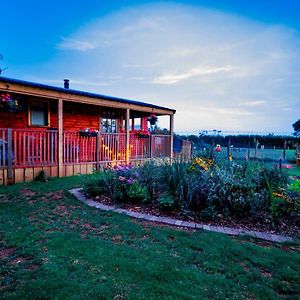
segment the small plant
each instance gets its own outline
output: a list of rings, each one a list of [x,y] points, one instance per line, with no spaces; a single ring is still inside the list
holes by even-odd
[[[274,226],[278,224],[279,219],[285,217],[289,217],[293,215],[298,215],[299,217],[300,207],[300,200],[297,196],[297,198],[291,198],[289,194],[285,193],[285,191],[283,190],[279,192],[273,192],[270,207],[270,211]]]
[[[191,171],[198,171],[196,170],[200,168],[205,170],[206,171],[207,171],[212,167],[214,163],[212,159],[207,158],[203,157],[204,158],[199,157],[195,157],[193,160],[189,169]]]
[[[132,183],[134,184],[129,185],[128,190],[128,196],[131,202],[138,203],[142,202],[146,202],[148,198],[148,193],[147,188],[142,186],[140,183],[136,182]]]
[[[115,176],[113,172],[109,170],[105,170],[98,173],[96,178],[88,180],[84,185],[84,192],[88,195],[92,197],[94,197],[102,195],[106,195],[112,197],[114,190],[114,184]]]
[[[290,186],[290,190],[300,193],[300,180],[297,180],[293,182]]]
[[[168,194],[164,194],[166,195],[160,195],[160,197],[158,199],[158,204],[160,209],[164,211],[169,211],[173,209],[175,204],[175,200],[174,197]]]
[[[161,170],[161,167],[157,166],[152,162],[147,162],[146,164],[139,169],[140,177],[140,183],[147,188],[149,197],[148,201],[149,200],[151,201],[155,199],[161,185],[159,181],[160,174]]]
[[[36,181],[45,182],[49,181],[48,180],[48,177],[46,172],[45,170],[41,170],[37,176],[35,178]]]

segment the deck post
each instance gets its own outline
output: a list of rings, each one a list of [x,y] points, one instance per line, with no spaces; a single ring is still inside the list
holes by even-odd
[[[99,171],[100,167],[100,132],[97,133],[96,142],[96,170]]]
[[[130,160],[130,130],[129,132],[130,126],[129,122],[130,116],[130,109],[126,109],[126,163],[129,164]]]
[[[13,183],[13,165],[12,167],[13,161],[12,163],[13,156],[12,139],[12,128],[8,128],[7,133],[7,147],[8,145],[7,152],[7,168],[8,166],[7,173],[7,178],[9,183]]]
[[[63,163],[63,101],[62,99],[58,99],[58,177],[62,177],[64,176]]]
[[[172,165],[173,161],[173,143],[174,135],[173,137],[174,133],[174,115],[170,115],[170,160]]]

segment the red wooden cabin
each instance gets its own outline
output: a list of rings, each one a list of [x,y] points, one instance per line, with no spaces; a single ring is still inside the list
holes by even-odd
[[[175,110],[146,103],[85,92],[69,89],[68,81],[65,81],[65,86],[61,88],[13,79],[0,77],[0,185],[4,184],[32,180],[43,168],[48,175],[61,177],[70,175],[91,173],[102,165],[137,163],[156,158],[173,158],[173,121]],[[148,119],[150,115],[170,115],[170,135],[158,135],[150,134],[148,130]]]

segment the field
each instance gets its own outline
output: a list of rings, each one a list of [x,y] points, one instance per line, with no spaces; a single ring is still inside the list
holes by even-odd
[[[273,161],[275,162],[273,163],[279,163],[280,158],[283,162],[287,162],[294,163],[295,161],[295,150],[286,150],[286,156],[284,160],[283,156],[284,157],[283,153],[283,149],[258,149],[255,157],[255,149],[251,148],[250,151],[250,158],[254,160],[255,160],[256,157],[258,160]],[[232,153],[233,160],[234,159],[236,159],[241,160],[239,159],[245,160],[248,155],[248,148],[233,148]],[[227,148],[223,147],[220,153],[215,153],[221,158],[226,158],[227,156]]]
[[[53,179],[46,183],[36,182],[5,187],[0,188],[0,287],[1,299],[231,299],[295,299],[299,296],[300,284],[299,266],[300,258],[298,245],[292,244],[279,245],[242,237],[235,238],[226,235],[202,231],[191,231],[176,229],[165,226],[155,226],[120,215],[99,211],[85,206],[70,195],[68,189],[81,186],[86,177],[82,176],[60,179]]]

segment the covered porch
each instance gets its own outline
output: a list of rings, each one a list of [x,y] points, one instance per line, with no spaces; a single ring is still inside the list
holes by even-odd
[[[0,93],[6,92],[17,100],[23,109],[15,112],[0,112],[0,185],[33,180],[39,174],[41,170],[45,170],[48,176],[59,177],[91,173],[103,166],[107,167],[119,164],[139,164],[152,159],[164,159],[172,161],[173,157],[173,144],[174,110],[139,102],[80,92],[66,89],[49,87],[41,85],[35,86],[14,82],[4,85],[0,81]],[[148,118],[152,115],[169,117],[169,129],[161,134],[148,131]],[[46,111],[41,111],[42,107]]]

